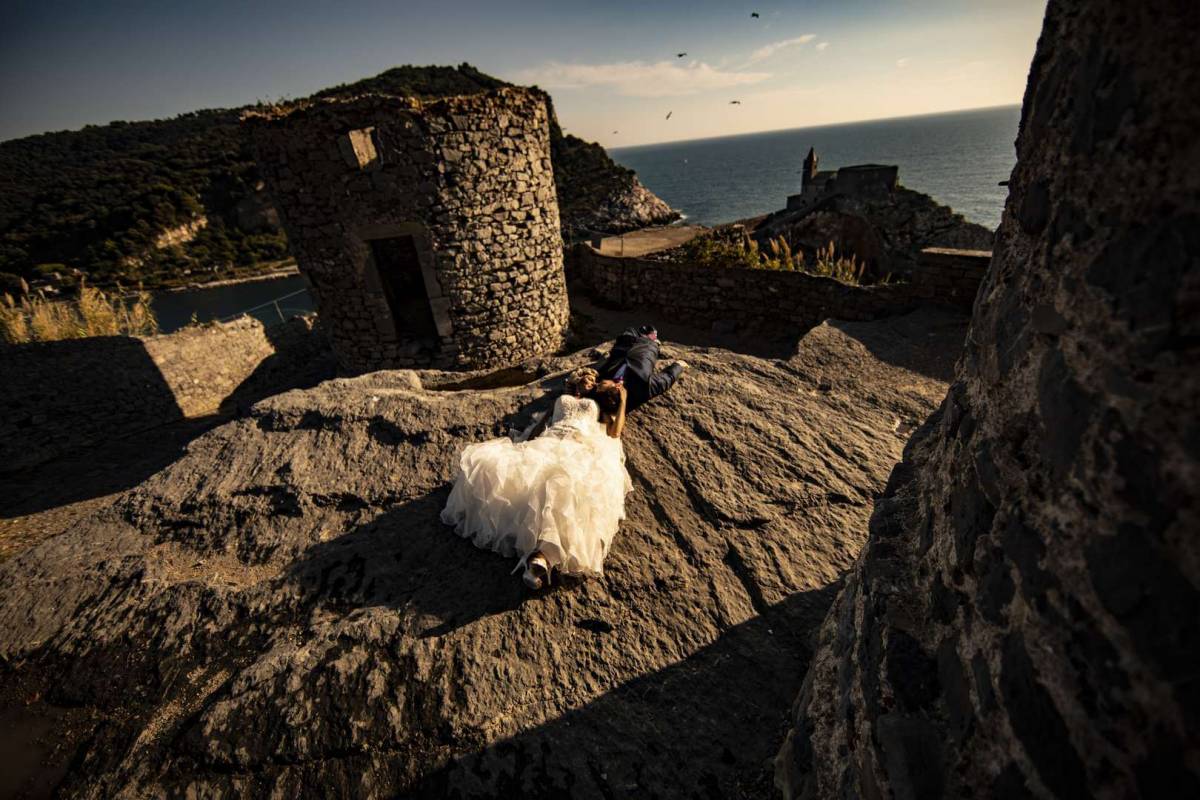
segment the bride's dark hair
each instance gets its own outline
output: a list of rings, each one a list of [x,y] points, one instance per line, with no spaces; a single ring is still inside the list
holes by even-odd
[[[593,391],[592,398],[598,405],[602,414],[611,416],[616,414],[620,410],[621,402],[621,395],[619,385],[610,381],[603,381]]]

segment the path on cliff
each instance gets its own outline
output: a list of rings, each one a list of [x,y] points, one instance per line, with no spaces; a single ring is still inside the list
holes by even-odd
[[[929,310],[873,323],[825,323],[806,333],[789,356],[776,358],[667,343],[663,352],[693,365],[672,392],[632,416],[625,441],[634,490],[602,579],[568,582],[531,596],[510,572],[514,564],[454,536],[438,520],[455,452],[463,443],[502,434],[550,401],[565,369],[595,356],[595,350],[541,363],[544,379],[525,385],[479,391],[438,391],[460,375],[394,372],[336,380],[262,401],[249,414],[195,438],[180,459],[65,530],[0,565],[0,722],[19,733],[0,744],[28,767],[7,778],[12,786],[62,783],[66,795],[128,796],[191,791],[217,796],[487,796],[517,791],[532,797],[759,796],[768,790],[772,759],[809,658],[809,639],[862,544],[872,506],[912,429],[940,402],[967,323],[961,315]]]
[[[602,254],[626,257],[638,257],[683,245],[706,230],[704,227],[691,225],[672,225],[642,229],[626,233],[602,238],[598,251]]]

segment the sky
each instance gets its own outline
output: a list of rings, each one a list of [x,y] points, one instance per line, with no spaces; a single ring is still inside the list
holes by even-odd
[[[373,75],[395,65],[469,63],[496,77],[549,90],[565,130],[612,147],[1020,103],[1046,0],[794,0],[790,2],[607,0],[603,2],[467,0],[383,0],[328,2],[300,0],[77,2],[7,0],[0,11],[0,140],[115,121],[163,118],[194,110],[305,96],[323,88]]]

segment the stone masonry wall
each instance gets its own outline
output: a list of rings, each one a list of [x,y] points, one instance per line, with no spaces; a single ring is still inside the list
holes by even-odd
[[[185,328],[172,334],[143,338],[146,352],[160,371],[184,417],[196,417],[217,412],[228,398],[274,355],[287,362],[287,367],[302,372],[326,358],[327,344],[321,335],[313,331],[315,316],[295,318],[285,323],[266,328],[256,319],[245,317],[231,322]],[[284,363],[270,365],[271,371],[282,371]]]
[[[982,280],[993,256],[990,251],[943,248],[924,248],[918,255],[917,261],[911,272],[911,279],[916,296],[927,302],[958,307],[969,312],[972,308]]]
[[[943,405],[914,436],[873,514],[868,542],[824,624],[777,766],[776,783],[786,798],[865,797],[1127,798],[1200,797],[1200,427],[1200,138],[1195,88],[1200,78],[1200,5],[1164,0],[1050,0],[1026,91],[1015,169],[994,258],[977,302],[965,352]]]
[[[732,331],[749,332],[783,326],[812,326],[826,319],[867,320],[907,312],[922,304],[948,305],[969,311],[991,254],[980,251],[937,250],[924,252],[910,282],[869,286],[851,286],[832,279],[797,272],[701,267],[642,259],[601,255],[586,243],[573,247],[568,260],[568,275],[596,300],[625,307],[640,306],[685,318],[694,324],[726,326]]]
[[[247,317],[229,323],[208,325],[152,337],[96,337],[0,348],[0,472],[23,469],[77,449],[181,419],[212,414],[233,403],[248,402],[285,389],[313,383],[332,374],[334,367],[325,337],[313,327],[313,317],[302,317],[266,329],[256,320]]]
[[[410,366],[454,366],[476,368],[504,365],[560,348],[568,316],[557,202],[550,159],[548,119],[544,98],[537,92],[512,88],[426,103],[408,98],[367,96],[347,101],[324,101],[266,116],[248,117],[261,167],[302,270],[311,281],[321,316],[345,370],[352,372]],[[370,240],[411,234],[419,251],[425,288],[438,331],[436,340],[399,336],[370,253]]]

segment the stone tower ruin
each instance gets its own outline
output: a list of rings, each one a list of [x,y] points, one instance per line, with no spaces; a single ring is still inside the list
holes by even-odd
[[[484,368],[505,365],[559,348],[569,316],[558,208],[551,165],[547,108],[540,94],[514,87],[486,93],[429,101],[373,94],[348,100],[328,99],[247,115],[257,158],[302,272],[310,279],[320,315],[344,370],[353,372],[410,367]]]

